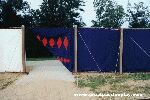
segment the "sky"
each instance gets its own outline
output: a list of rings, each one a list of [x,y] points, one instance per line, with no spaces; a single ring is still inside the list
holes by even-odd
[[[95,20],[96,20],[96,13],[93,6],[93,1],[95,0],[84,0],[85,2],[85,6],[83,7],[84,11],[84,12],[81,13],[82,18],[86,25],[86,27],[88,27],[92,26],[92,22],[90,21]],[[28,1],[29,4],[31,4],[31,8],[36,9],[38,9],[39,8],[41,3],[43,0],[25,0]],[[128,0],[115,0],[118,4],[123,6],[126,11],[127,4],[128,2]],[[150,5],[150,0],[129,0],[131,4],[141,2],[146,2],[144,3],[148,5],[146,6]],[[128,27],[128,23],[126,21],[122,26],[123,28],[127,28]]]

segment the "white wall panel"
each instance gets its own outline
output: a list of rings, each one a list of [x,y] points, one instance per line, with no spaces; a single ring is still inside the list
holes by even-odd
[[[0,72],[23,72],[22,56],[22,29],[0,29]]]

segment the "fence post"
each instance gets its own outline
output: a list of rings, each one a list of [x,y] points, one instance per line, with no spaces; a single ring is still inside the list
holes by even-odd
[[[77,73],[77,25],[74,25],[74,72]]]
[[[121,75],[123,72],[122,65],[123,67],[123,28],[120,28],[120,54],[119,61],[119,65],[120,69],[119,67],[120,73]]]
[[[23,71],[24,72],[26,73],[26,68],[25,59],[26,61],[25,56],[25,26],[23,25],[21,26],[22,32],[22,59]]]

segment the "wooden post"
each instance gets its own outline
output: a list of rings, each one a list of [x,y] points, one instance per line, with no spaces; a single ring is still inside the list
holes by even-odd
[[[25,56],[25,26],[23,25],[21,26],[22,32],[22,59],[23,71],[24,72],[26,73],[26,68],[25,59],[26,61]]]
[[[74,25],[74,72],[77,73],[77,25]]]
[[[120,74],[124,73],[123,72],[122,65],[123,67],[123,28],[121,28],[120,31],[120,55],[119,59],[120,57],[119,64],[120,70]]]

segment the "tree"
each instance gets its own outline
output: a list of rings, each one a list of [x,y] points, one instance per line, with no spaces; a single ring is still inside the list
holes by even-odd
[[[94,3],[94,7],[96,11],[96,16],[97,20],[96,21],[92,20],[93,26],[94,27],[101,27],[112,28],[116,28],[120,27],[123,23],[123,19],[125,12],[124,14],[124,10],[122,6],[117,4],[116,2],[109,0],[94,0],[93,5]]]
[[[132,7],[130,3],[128,3],[128,11],[127,16],[129,23],[129,27],[132,28],[146,28],[150,27],[150,13],[147,5],[145,8],[144,3],[145,2],[140,2],[137,4],[135,3],[133,7]]]
[[[79,26],[83,26],[84,24],[81,17],[79,12],[84,10],[80,7],[84,6],[84,2],[81,0],[43,0],[43,4],[42,2],[40,9],[38,9],[32,12],[34,19],[35,26],[36,25],[40,26],[55,27],[71,27],[75,24]]]
[[[26,16],[27,10],[29,10],[30,7],[29,7],[28,3],[22,0],[4,0],[2,1],[0,0],[0,27],[6,27],[4,28],[11,27],[19,27],[23,24],[25,24],[26,26],[27,22],[26,19],[24,17]]]

